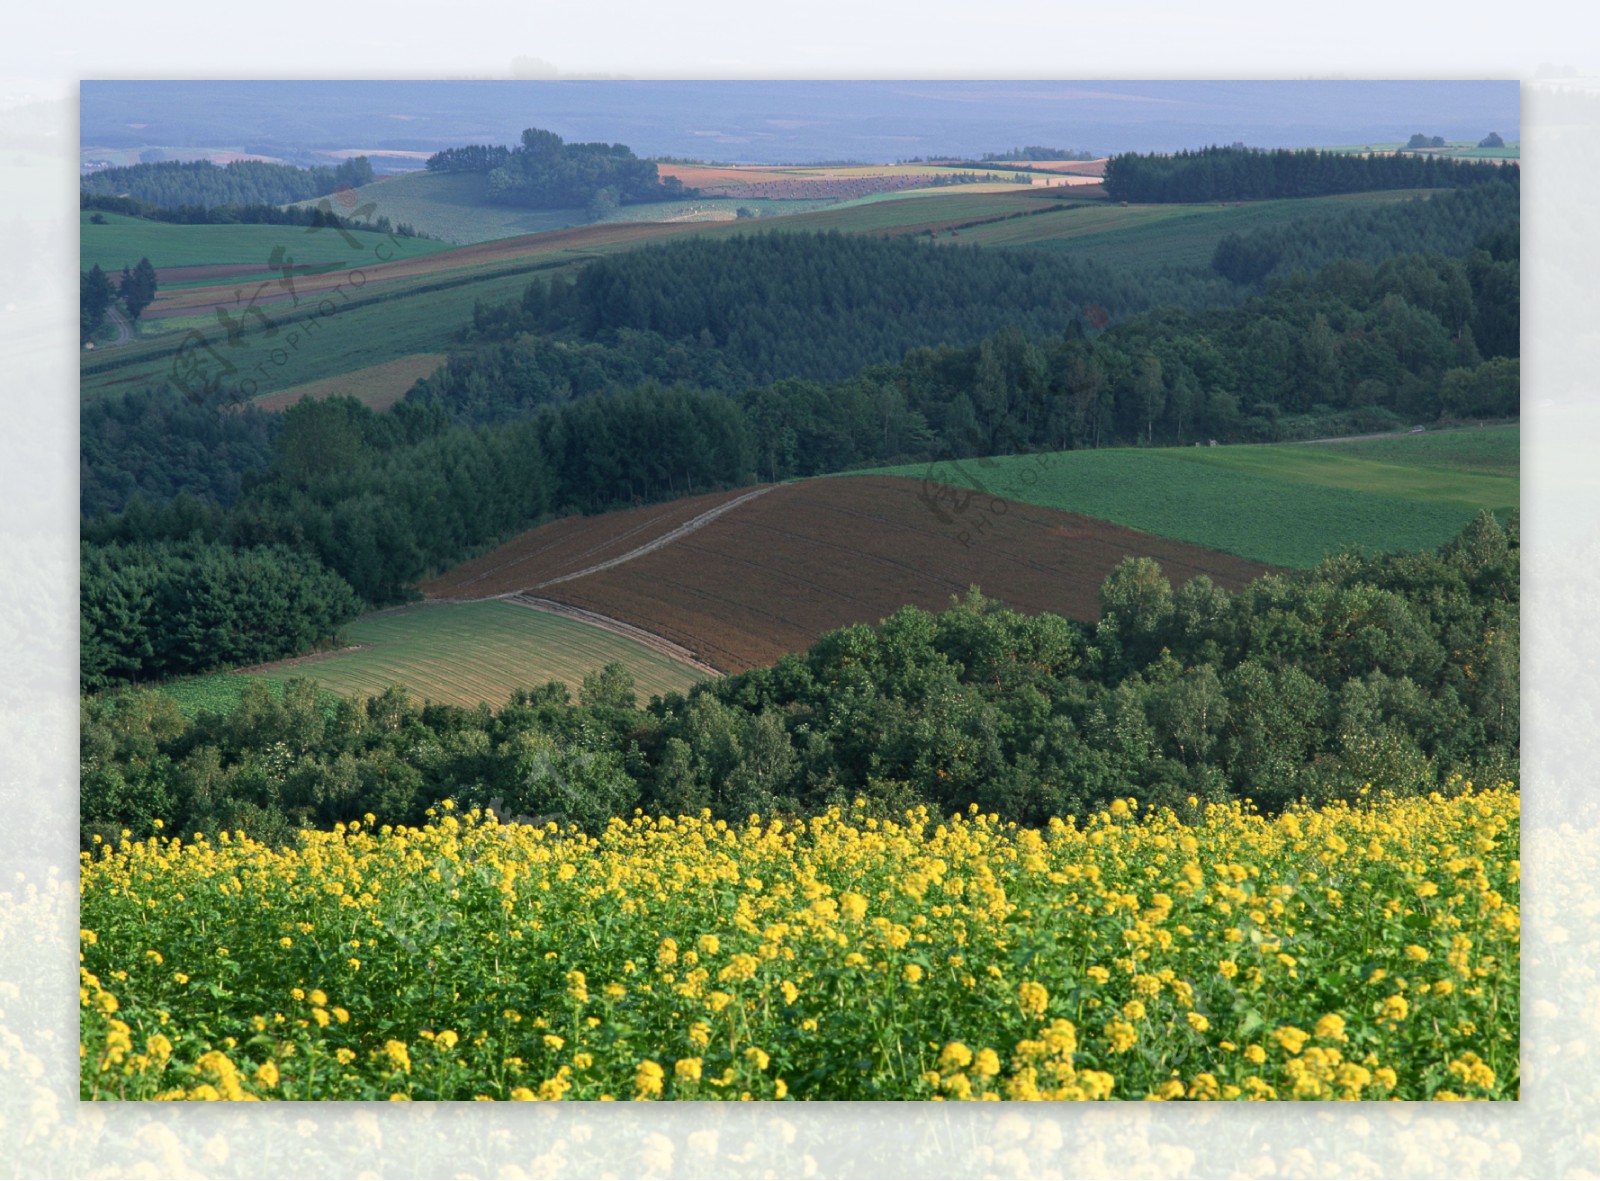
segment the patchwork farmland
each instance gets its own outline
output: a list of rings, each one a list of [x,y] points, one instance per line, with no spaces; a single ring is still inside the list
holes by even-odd
[[[486,596],[533,588],[538,596],[623,621],[670,640],[725,673],[765,664],[804,648],[828,631],[856,623],[874,623],[908,603],[938,611],[976,584],[989,597],[1026,612],[1048,611],[1090,621],[1099,617],[1099,586],[1124,556],[1154,557],[1176,584],[1203,573],[1232,590],[1269,571],[1266,565],[1057,510],[974,497],[952,488],[899,477],[816,479],[782,486],[738,505],[689,534],[630,559],[574,578],[565,576],[636,550],[733,497],[702,497],[667,512],[652,508],[544,526],[424,587],[435,597]]]

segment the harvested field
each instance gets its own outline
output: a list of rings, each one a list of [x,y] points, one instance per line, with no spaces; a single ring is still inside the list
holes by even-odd
[[[817,479],[778,487],[734,508],[692,533],[620,565],[545,588],[539,595],[632,624],[680,645],[725,673],[770,663],[787,653],[804,649],[825,632],[855,623],[875,623],[908,603],[938,611],[973,585],[1011,607],[1029,612],[1050,611],[1084,620],[1098,619],[1098,593],[1105,576],[1126,556],[1153,556],[1176,584],[1202,572],[1232,590],[1269,571],[1264,565],[1059,511],[980,498],[948,487],[894,476]],[[524,567],[546,577],[626,551],[711,507],[711,498],[697,498],[651,524],[644,509],[545,526],[499,550],[500,575],[473,583],[466,567],[429,586],[481,589],[517,581],[515,555],[570,551],[587,529],[595,555]]]
[[[419,699],[473,708],[480,702],[501,706],[515,688],[532,688],[557,679],[576,689],[583,677],[615,661],[632,673],[640,698],[682,691],[708,675],[705,669],[678,658],[670,648],[590,618],[501,601],[454,604],[420,604],[369,614],[345,628],[354,647],[241,670],[245,673],[280,681],[301,675],[316,680],[322,688],[340,695],[374,696],[391,684],[402,684]]]
[[[373,410],[386,410],[400,400],[417,381],[433,373],[447,358],[442,352],[409,355],[330,378],[307,383],[256,399],[250,404],[262,410],[280,411],[307,397],[320,398],[351,395]]]

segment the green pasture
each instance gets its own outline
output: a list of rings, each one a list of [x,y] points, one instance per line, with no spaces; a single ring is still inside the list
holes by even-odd
[[[1519,504],[1519,477],[1448,464],[1448,447],[1433,450],[1434,467],[1402,465],[1313,447],[1277,445],[1200,448],[1082,450],[899,466],[862,474],[890,474],[973,488],[1001,500],[1035,504],[1067,511],[1283,567],[1306,568],[1349,546],[1372,552],[1433,548],[1450,540],[1483,508],[1503,519]]]
[[[374,259],[380,247],[385,260],[417,257],[452,248],[448,242],[396,237],[372,231],[348,231],[361,247],[355,249],[340,231],[334,229],[268,225],[177,225],[103,212],[104,225],[90,222],[96,211],[80,210],[80,270],[97,265],[113,276],[146,256],[157,269],[214,265],[256,265],[260,271],[238,276],[238,282],[276,280],[282,276],[267,266],[274,250],[281,247],[297,267],[332,269]],[[213,284],[216,278],[161,283],[164,290]]]

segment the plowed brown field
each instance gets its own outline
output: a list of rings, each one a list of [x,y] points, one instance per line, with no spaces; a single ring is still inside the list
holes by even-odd
[[[825,632],[853,623],[876,623],[906,604],[940,611],[972,585],[1008,606],[1028,612],[1050,611],[1090,622],[1098,618],[1098,591],[1105,577],[1126,556],[1154,557],[1175,585],[1201,573],[1232,590],[1270,570],[1261,564],[1061,511],[975,496],[900,477],[821,478],[780,487],[726,512],[696,531],[627,562],[546,588],[541,595],[626,622],[675,642],[726,673],[771,663],[787,652],[803,650]],[[568,519],[531,531],[486,558],[423,586],[429,594],[473,598],[520,589],[620,556],[741,493],[728,493],[593,518]]]

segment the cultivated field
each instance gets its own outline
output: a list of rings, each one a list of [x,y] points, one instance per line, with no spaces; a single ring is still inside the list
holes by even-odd
[[[319,398],[348,395],[356,398],[371,409],[384,410],[398,402],[417,381],[432,374],[447,358],[442,352],[409,355],[330,378],[304,384],[257,399],[252,404],[263,410],[282,410],[306,397]]]
[[[275,663],[244,671],[281,682],[297,676],[311,677],[323,688],[341,695],[375,695],[391,684],[404,684],[416,698],[473,708],[483,701],[498,709],[516,688],[532,688],[559,679],[575,691],[585,675],[617,661],[633,675],[640,699],[684,689],[707,675],[705,671],[591,624],[502,600],[468,603],[418,605],[370,614],[348,625],[343,632],[358,648]]]
[[[483,556],[422,583],[420,589],[432,599],[475,599],[539,589],[552,580],[565,578],[657,542],[705,514],[749,495],[749,488],[707,494],[593,516],[572,516],[548,523]]]
[[[240,836],[124,842],[81,865],[80,1084],[83,1099],[686,1099],[1335,1100],[1519,1098],[1520,799],[1509,784],[1482,793],[1295,811],[1270,821],[1222,804],[1142,817],[1123,799],[1093,816],[1023,831],[990,815],[823,816],[800,825],[641,817],[614,820],[598,837],[493,821],[443,804],[426,828],[375,831],[358,820],[279,852]]]
[[[449,243],[413,238],[402,238],[371,231],[348,231],[361,248],[354,249],[339,230],[298,226],[250,225],[176,225],[102,212],[106,225],[91,224],[95,211],[80,211],[80,267],[85,270],[97,264],[113,278],[146,256],[156,268],[160,292],[251,281],[276,283],[284,274],[268,267],[274,250],[282,247],[297,275],[348,266],[353,258],[371,258],[380,244],[384,255],[396,259],[418,258],[450,249]]]
[[[884,468],[881,473],[921,477],[986,491],[993,496],[1082,514],[1277,566],[1309,567],[1348,544],[1375,551],[1433,548],[1450,540],[1483,508],[1502,518],[1520,502],[1517,476],[1455,469],[1447,463],[1448,447],[1434,447],[1428,454],[1439,466],[1425,468],[1340,455],[1332,451],[1288,444],[1262,447],[1085,450]]]
[[[1346,457],[1462,472],[1475,472],[1517,478],[1520,473],[1520,425],[1473,428],[1309,444],[1308,448]]]
[[[1012,608],[1098,619],[1098,592],[1106,576],[1126,556],[1153,556],[1176,584],[1202,572],[1232,590],[1266,572],[1266,566],[1097,521],[1030,505],[992,501],[916,480],[878,477],[813,480],[781,486],[735,507],[704,527],[630,561],[533,591],[543,597],[624,621],[680,645],[725,673],[770,663],[841,626],[876,622],[909,603],[937,612],[973,585]],[[688,506],[650,522],[648,509],[533,529],[472,566],[428,584],[431,590],[529,586],[622,553],[681,524],[691,512]],[[593,555],[572,556],[590,528],[596,532]]]
[[[1420,504],[1452,506],[1469,516],[1486,507],[1503,519],[1519,506],[1520,480],[1513,467],[1512,473],[1468,469],[1450,461],[1451,450],[1437,447],[1414,463],[1406,452],[1407,435],[1395,439],[1387,457],[1381,460],[1356,453],[1342,453],[1335,444],[1315,448],[1273,445],[1178,449],[1169,452],[1172,458],[1213,468],[1324,488],[1363,491]],[[1460,431],[1438,435],[1445,440],[1464,435],[1469,441],[1478,431]],[[1517,427],[1506,432],[1515,448]]]

